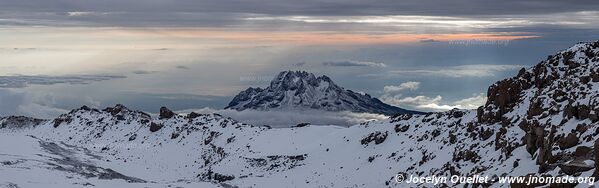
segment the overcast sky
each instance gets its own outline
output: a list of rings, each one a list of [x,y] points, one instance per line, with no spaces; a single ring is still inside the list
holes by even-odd
[[[167,106],[175,110],[200,109],[206,108],[219,109],[225,106],[234,95],[248,87],[265,86],[281,70],[306,70],[319,75],[326,74],[344,88],[368,93],[388,103],[405,108],[424,111],[440,111],[452,108],[474,108],[484,103],[487,87],[498,80],[515,75],[518,69],[536,64],[549,55],[579,42],[599,40],[599,3],[595,1],[511,1],[476,1],[472,0],[438,1],[424,0],[416,1],[310,0],[300,1],[278,0],[243,0],[229,1],[181,0],[173,1],[151,0],[113,0],[99,1],[77,0],[42,0],[20,1],[0,0],[0,115],[25,115],[49,117],[83,105],[103,108],[118,103],[149,112],[156,112],[160,106]]]

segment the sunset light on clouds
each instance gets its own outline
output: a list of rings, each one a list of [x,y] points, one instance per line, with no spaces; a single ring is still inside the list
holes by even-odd
[[[23,92],[28,94],[28,101],[55,109],[69,109],[82,103],[104,106],[113,103],[125,103],[151,111],[161,104],[177,99],[182,105],[174,104],[173,109],[182,110],[196,106],[220,108],[237,92],[250,86],[263,86],[280,70],[304,70],[333,77],[347,88],[365,92],[377,97],[390,99],[383,88],[411,81],[421,82],[419,90],[404,91],[392,101],[405,101],[410,98],[431,99],[425,104],[398,103],[393,105],[422,110],[443,110],[458,103],[462,106],[477,106],[482,100],[466,100],[485,92],[485,86],[523,66],[539,61],[539,57],[553,52],[572,41],[594,40],[599,23],[599,12],[591,6],[565,6],[561,1],[546,3],[539,9],[536,1],[527,2],[513,1],[489,4],[464,0],[458,3],[425,1],[419,3],[403,2],[320,2],[240,1],[233,3],[202,1],[183,1],[175,4],[157,1],[70,2],[59,0],[50,0],[33,4],[21,2],[0,2],[0,74],[10,81],[25,76],[60,76],[103,75],[116,76],[120,79],[82,84],[29,84],[25,87],[3,89],[5,93]],[[80,91],[78,96],[69,95],[69,91]],[[458,101],[476,101],[464,105]],[[55,102],[45,102],[49,97]]]

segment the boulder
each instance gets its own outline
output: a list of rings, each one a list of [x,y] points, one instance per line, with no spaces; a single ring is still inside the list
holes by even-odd
[[[568,175],[574,175],[579,172],[583,172],[588,171],[594,168],[593,166],[585,164],[584,162],[575,160],[565,164],[560,165],[560,168],[562,172]]]
[[[594,123],[598,121],[599,121],[599,116],[595,113],[594,112],[589,114],[589,119]]]
[[[405,132],[409,129],[409,125],[404,125],[399,124],[395,125],[395,129],[394,127],[395,132]]]
[[[575,109],[577,109],[577,113],[578,117],[576,118],[581,119],[585,119],[589,118],[590,112],[591,111],[589,107],[586,105],[580,105]]]
[[[571,104],[567,104],[564,108],[563,113],[563,117],[565,117],[567,119],[572,119],[570,118],[574,117],[575,113],[575,109],[573,108]]]
[[[296,128],[305,127],[311,124],[309,123],[300,123],[292,127],[298,127]]]
[[[173,112],[169,109],[165,107],[161,107],[160,109],[160,113],[159,118],[162,119],[167,119],[171,118],[176,114]]]
[[[192,112],[188,114],[187,117],[189,119],[193,119],[197,117],[201,116],[201,114],[194,112]]]
[[[103,110],[104,111],[109,113],[114,116],[124,111],[129,111],[129,109],[122,104],[119,104],[115,105],[115,107],[109,107]]]
[[[536,100],[538,101],[531,102],[530,106],[529,104],[529,110],[528,108],[527,115],[530,117],[540,115],[545,111],[543,108],[543,101],[541,100]]]
[[[574,146],[579,142],[579,138],[577,137],[575,133],[570,133],[564,138],[560,139],[559,146],[562,150],[570,148]]]
[[[155,132],[159,130],[163,127],[163,125],[152,122],[150,126],[150,130],[151,132]]]
[[[573,154],[573,156],[576,158],[580,158],[585,159],[592,155],[592,148],[585,146],[578,146]]]

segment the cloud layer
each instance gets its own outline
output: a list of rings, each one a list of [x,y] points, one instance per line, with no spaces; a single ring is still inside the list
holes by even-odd
[[[483,77],[494,76],[498,72],[507,71],[511,71],[519,69],[525,67],[522,65],[495,65],[477,64],[472,65],[461,65],[449,67],[436,67],[424,69],[414,69],[398,70],[390,71],[391,73],[400,74],[412,74],[428,76],[451,77]]]
[[[63,24],[67,23],[81,25],[110,26],[198,26],[211,27],[220,26],[250,24],[259,20],[254,19],[248,21],[247,18],[270,19],[268,23],[280,23],[284,21],[330,23],[334,22],[339,23],[356,22],[361,23],[378,22],[391,22],[397,24],[405,23],[406,17],[400,15],[420,15],[424,13],[430,17],[444,19],[435,19],[446,23],[451,21],[459,23],[468,23],[472,21],[455,20],[454,17],[463,17],[482,20],[474,24],[481,25],[498,22],[506,22],[510,20],[509,16],[518,15],[532,15],[526,20],[515,20],[516,24],[533,24],[544,18],[548,20],[556,17],[551,14],[558,14],[599,10],[599,5],[591,0],[560,1],[554,0],[547,1],[535,0],[513,0],[492,2],[488,1],[462,0],[447,2],[441,2],[433,0],[409,1],[380,0],[374,1],[346,0],[333,0],[324,2],[315,0],[298,1],[282,0],[239,0],[224,2],[220,1],[192,0],[182,0],[175,3],[156,0],[127,0],[89,1],[77,2],[61,0],[34,0],[25,2],[19,1],[4,1],[0,2],[2,21],[14,24],[29,24],[43,21],[49,24]],[[400,18],[396,19],[387,15],[393,15]],[[547,15],[537,17],[533,16],[540,14]],[[489,18],[489,14],[496,17]]]
[[[416,90],[419,88],[420,82],[410,81],[409,82],[401,83],[400,85],[396,86],[392,85],[388,86],[384,86],[384,92],[387,93],[397,92],[407,90]]]
[[[50,95],[36,95],[23,91],[18,91],[10,89],[4,89],[0,88],[0,117],[11,115],[21,115],[39,118],[52,118],[68,111],[58,108],[54,107],[54,98]]]
[[[0,88],[23,88],[29,85],[43,85],[66,84],[89,84],[95,82],[115,79],[126,78],[125,76],[109,75],[85,75],[63,76],[47,76],[39,75],[35,76],[23,75],[16,75],[14,76],[0,76]]]
[[[406,108],[416,109],[424,111],[443,111],[450,110],[454,108],[465,109],[473,109],[477,108],[482,105],[486,102],[486,95],[483,93],[475,94],[471,97],[458,100],[452,102],[448,101],[445,101],[441,95],[437,95],[433,97],[422,95],[406,96],[405,92],[418,90],[420,86],[420,82],[410,81],[399,84],[400,85],[395,86],[385,86],[383,90],[384,94],[380,97],[381,101],[389,104],[398,106]]]
[[[350,67],[386,67],[386,64],[382,63],[373,62],[361,61],[330,61],[328,62],[323,62],[322,64],[325,66],[331,66]]]

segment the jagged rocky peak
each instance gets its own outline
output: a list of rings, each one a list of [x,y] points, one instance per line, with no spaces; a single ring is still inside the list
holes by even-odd
[[[201,114],[192,112],[184,116],[179,115],[166,107],[161,107],[157,116],[158,117],[153,117],[149,114],[142,111],[132,110],[121,104],[118,104],[113,107],[108,107],[102,110],[97,109],[84,106],[61,115],[51,121],[51,125],[55,128],[62,126],[79,125],[83,124],[90,127],[94,127],[103,129],[117,125],[133,125],[137,124],[143,126],[147,126],[151,132],[156,132],[167,126],[171,126],[175,122],[182,122],[184,118],[186,123],[188,121],[190,122],[194,121],[201,122],[200,125],[210,121],[231,122],[237,123],[236,121],[228,117],[224,117],[218,114]]]
[[[53,126],[57,127],[64,123],[71,123],[75,119],[80,119],[85,118],[90,119],[94,114],[94,117],[100,117],[96,115],[103,115],[109,117],[115,121],[130,121],[135,120],[147,122],[151,119],[150,115],[144,112],[135,110],[131,110],[122,104],[118,104],[113,107],[108,107],[102,110],[91,108],[87,106],[83,106],[80,108],[72,110],[69,113],[63,114],[59,116],[53,120]]]
[[[283,109],[288,110],[300,110],[313,109],[331,111],[345,111],[373,113],[390,115],[410,113],[418,113],[420,112],[411,111],[388,105],[375,98],[367,94],[363,94],[344,89],[333,82],[332,79],[324,75],[318,77],[311,73],[303,71],[283,71],[276,76],[266,88],[249,88],[235,96],[226,108],[227,109],[244,110],[248,109],[261,110]]]
[[[270,88],[274,89],[283,90],[296,90],[300,91],[305,89],[309,87],[317,87],[322,86],[325,88],[323,89],[341,90],[342,88],[333,83],[331,79],[324,75],[317,77],[313,74],[305,71],[282,71],[274,78],[270,84]]]
[[[104,111],[110,113],[113,115],[116,115],[122,113],[128,112],[130,111],[127,107],[122,104],[117,104],[113,107],[108,107],[102,111]]]

